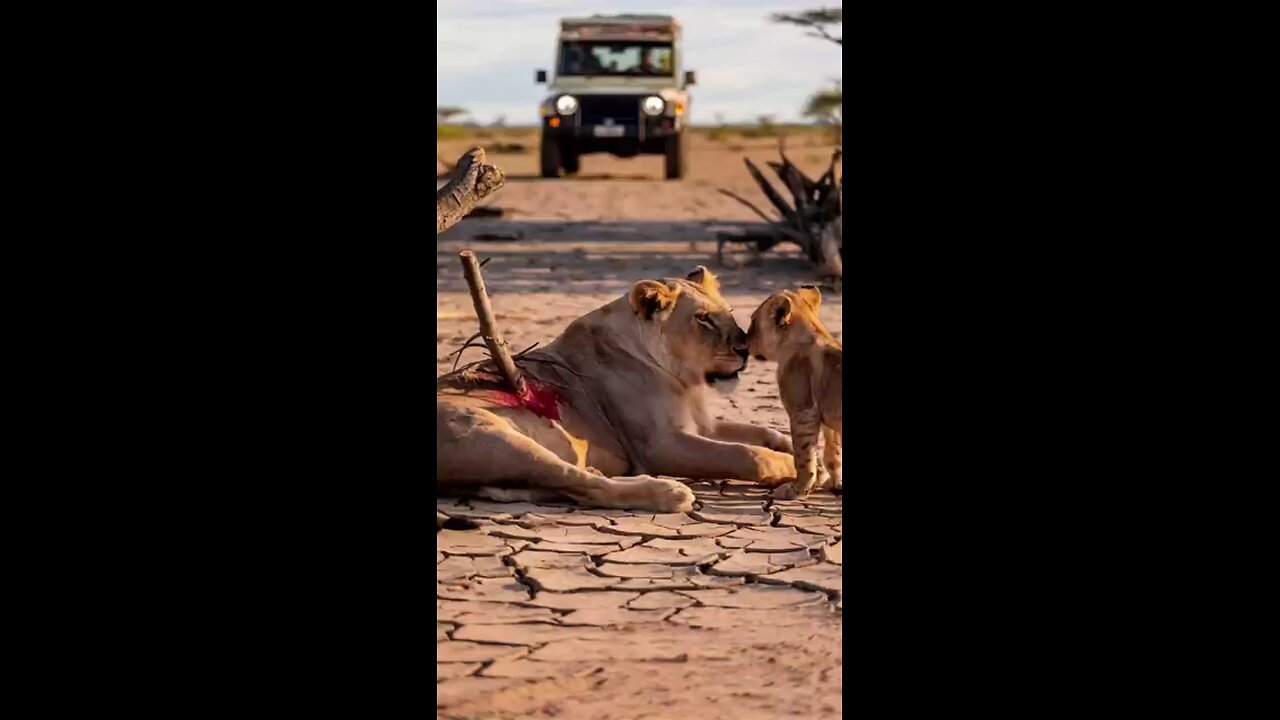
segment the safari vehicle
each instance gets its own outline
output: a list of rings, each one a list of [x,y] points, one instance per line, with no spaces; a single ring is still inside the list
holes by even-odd
[[[632,157],[643,154],[664,155],[666,179],[680,179],[685,173],[688,148],[686,132],[690,106],[688,87],[696,82],[693,71],[681,73],[682,54],[679,25],[672,17],[656,15],[595,15],[586,18],[562,20],[557,46],[555,74],[549,86],[550,93],[541,106],[542,127],[540,167],[543,178],[578,172],[581,154],[609,153],[618,157]],[[547,71],[537,70],[536,82],[547,83]]]

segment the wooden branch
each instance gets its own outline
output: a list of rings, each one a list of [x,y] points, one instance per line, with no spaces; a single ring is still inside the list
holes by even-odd
[[[776,218],[771,218],[749,201],[733,192],[719,187],[718,192],[727,196],[735,200],[749,208],[767,222],[772,223],[776,222]]]
[[[764,176],[756,165],[748,158],[744,158],[744,162],[748,170],[764,194],[779,211],[785,219],[789,220],[795,215],[794,211],[776,191]]]
[[[802,196],[796,194],[792,188],[788,180],[789,166],[784,163],[780,163],[767,160],[766,165],[770,167],[791,193],[793,203],[798,211],[803,207],[805,200]]]
[[[836,197],[839,191],[835,177],[835,171],[836,163],[842,158],[842,152],[840,148],[836,148],[833,152],[829,163],[829,167],[819,179],[818,183],[820,190],[816,203],[821,209],[825,221],[831,220],[830,210],[832,201],[835,200],[837,211],[839,199]]]
[[[501,170],[485,163],[485,151],[479,147],[474,147],[466,152],[459,160],[452,178],[446,185],[437,191],[437,236],[462,219],[479,203],[504,185],[505,177]]]
[[[803,187],[810,198],[814,198],[814,193],[818,190],[819,184],[810,179],[805,173],[786,156],[784,147],[780,144],[779,149],[779,154],[783,162],[784,166],[788,166],[794,170],[803,182]]]
[[[480,325],[481,334],[500,373],[510,388],[520,397],[527,392],[522,374],[516,366],[498,329],[481,274],[479,264],[471,250],[463,250],[459,256]],[[483,150],[479,158],[483,161]]]
[[[808,208],[813,204],[811,195],[804,186],[802,175],[795,166],[787,162],[783,171],[783,180],[795,199],[796,212],[803,220],[808,213]]]
[[[778,150],[781,162],[766,162],[792,196],[794,207],[790,206],[780,193],[749,158],[742,159],[753,179],[766,197],[782,216],[781,220],[771,220],[756,206],[731,191],[719,189],[721,193],[742,203],[771,224],[770,230],[776,239],[767,242],[767,236],[757,233],[738,236],[722,233],[717,237],[717,258],[723,261],[722,253],[725,243],[757,243],[759,253],[782,241],[793,241],[810,260],[822,266],[829,276],[842,277],[842,182],[837,182],[835,168],[841,157],[841,148],[835,148],[826,172],[815,182],[787,157],[784,144],[780,141]]]
[[[800,244],[812,261],[821,262],[821,241],[822,229],[813,227],[821,223],[821,219],[814,210],[811,201],[807,199],[798,170],[788,162],[784,168],[784,181],[795,199],[796,205],[796,214],[793,220],[793,224],[804,237],[804,242]]]

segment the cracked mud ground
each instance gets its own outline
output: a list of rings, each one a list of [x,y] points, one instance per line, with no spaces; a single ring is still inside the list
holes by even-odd
[[[443,718],[540,718],[608,720],[838,718],[842,707],[842,498],[822,491],[796,501],[773,501],[763,488],[743,481],[689,482],[699,501],[689,514],[664,514],[455,498],[439,498],[438,509],[450,522],[437,535],[437,716]],[[437,372],[446,372],[454,359],[446,356],[475,331],[476,321],[455,255],[466,247],[494,260],[483,269],[501,331],[515,348],[550,340],[573,319],[617,297],[639,278],[680,276],[702,263],[716,271],[740,325],[772,289],[813,281],[802,261],[772,263],[766,267],[729,269],[716,266],[708,254],[714,244],[619,243],[558,237],[555,242],[479,244],[462,235],[462,240],[437,242]],[[787,430],[787,419],[777,397],[773,363],[751,363],[734,395],[715,397],[715,415]],[[841,334],[841,297],[825,290],[820,316],[838,338]]]
[[[442,717],[717,718],[839,717],[841,707],[840,623],[842,578],[841,497],[817,493],[799,501],[771,501],[760,488],[741,481],[691,482],[701,507],[688,514],[653,514],[522,503],[440,500],[437,510],[450,519],[437,536],[437,708]]]

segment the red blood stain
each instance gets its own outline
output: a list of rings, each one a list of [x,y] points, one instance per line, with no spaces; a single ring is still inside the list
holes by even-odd
[[[522,396],[510,391],[497,390],[486,393],[487,398],[496,404],[508,407],[523,407],[538,416],[557,421],[560,419],[557,405],[561,400],[559,394],[551,387],[530,378],[525,377],[525,391]]]

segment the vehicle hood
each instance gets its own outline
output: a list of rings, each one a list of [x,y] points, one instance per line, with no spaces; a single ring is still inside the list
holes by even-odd
[[[569,76],[556,78],[549,88],[551,93],[594,94],[614,94],[659,93],[678,89],[673,78],[657,77],[622,77],[605,79],[598,76]]]

